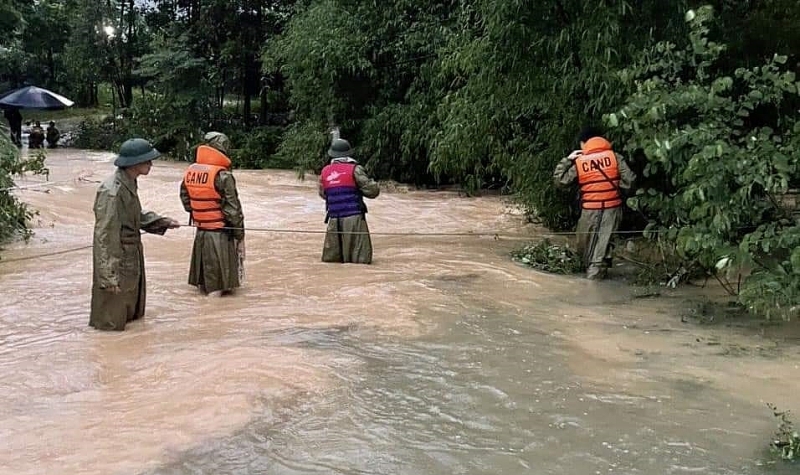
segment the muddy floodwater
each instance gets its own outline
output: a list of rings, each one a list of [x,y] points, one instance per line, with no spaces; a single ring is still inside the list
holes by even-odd
[[[147,315],[122,333],[100,333],[88,327],[91,269],[91,249],[19,261],[12,260],[91,245],[95,184],[113,171],[111,154],[61,149],[47,152],[53,187],[15,192],[39,212],[31,242],[6,245],[0,264],[0,475],[245,474],[706,474],[796,473],[800,467],[775,461],[766,449],[777,426],[765,403],[799,412],[798,344],[781,329],[701,324],[685,317],[690,302],[708,289],[680,289],[652,298],[635,298],[634,289],[614,280],[600,283],[539,273],[512,263],[507,255],[520,241],[502,237],[375,235],[372,267],[320,263],[322,235],[279,231],[323,229],[324,208],[313,179],[299,182],[292,172],[236,171],[247,227],[246,285],[233,297],[202,296],[186,282],[194,230],[188,227],[144,239],[148,285]],[[537,234],[499,197],[468,199],[449,192],[409,191],[394,187],[370,203],[369,223],[373,232]],[[142,206],[186,222],[177,192],[184,164],[158,161],[149,176],[139,179]],[[18,184],[37,183],[31,176]]]

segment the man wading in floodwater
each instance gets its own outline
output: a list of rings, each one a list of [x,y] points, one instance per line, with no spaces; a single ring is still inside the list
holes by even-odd
[[[190,285],[196,286],[205,294],[221,291],[221,295],[231,295],[240,285],[240,268],[243,264],[244,256],[244,218],[234,177],[231,171],[232,162],[226,154],[230,148],[230,142],[227,136],[218,132],[209,132],[204,138],[207,144],[197,147],[195,163],[188,167],[180,187],[180,198],[185,210],[191,214],[191,218],[197,227],[192,254],[188,281]]]
[[[364,197],[374,199],[379,195],[380,190],[378,185],[352,157],[352,149],[349,142],[343,139],[334,138],[328,151],[331,163],[324,167],[320,175],[319,194],[326,202],[327,215],[326,220],[328,224],[322,256],[322,262],[372,264],[372,246],[366,219],[367,208],[363,200]]]
[[[175,219],[162,217],[155,213],[142,211],[138,195],[137,177],[149,174],[153,161],[161,154],[144,139],[134,138],[123,143],[114,164],[118,167],[115,173],[104,181],[98,188],[94,205],[95,222],[93,242],[93,279],[90,320],[89,325],[99,330],[123,331],[127,323],[143,316],[145,312],[146,294],[146,283],[141,231],[162,235],[169,229],[179,228],[179,224]]]
[[[554,178],[557,184],[564,186],[571,184],[577,179],[579,185],[582,211],[576,230],[578,251],[583,257],[583,262],[587,266],[586,275],[588,279],[601,279],[606,277],[608,268],[611,264],[612,254],[611,238],[622,220],[623,190],[630,189],[636,177],[622,157],[614,152],[610,143],[595,128],[585,128],[579,136],[581,150],[576,150],[559,162],[554,171]]]

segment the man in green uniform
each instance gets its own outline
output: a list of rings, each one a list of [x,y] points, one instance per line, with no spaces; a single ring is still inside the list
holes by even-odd
[[[244,259],[244,217],[234,177],[231,171],[231,161],[227,155],[231,143],[227,136],[218,132],[210,132],[204,138],[207,144],[197,147],[195,163],[188,167],[180,187],[180,198],[186,211],[191,213],[191,217],[197,228],[191,260],[188,282],[206,294],[218,291],[227,296],[242,284],[240,277]]]
[[[554,178],[557,184],[565,186],[577,181],[580,188],[582,212],[577,227],[577,247],[587,268],[586,275],[588,279],[600,279],[604,278],[611,263],[612,253],[611,239],[622,219],[623,190],[629,190],[636,178],[622,156],[615,153],[610,143],[595,128],[585,128],[579,136],[581,149],[573,152],[559,162],[554,171]]]
[[[371,264],[373,251],[366,219],[367,208],[363,200],[364,197],[372,199],[376,198],[380,192],[379,186],[352,157],[352,149],[348,141],[336,137],[332,142],[328,152],[332,160],[321,172],[319,184],[319,195],[326,200],[327,221],[328,225],[323,248],[322,262],[331,262]]]
[[[95,224],[93,242],[93,279],[90,320],[89,325],[99,330],[114,331],[123,331],[127,323],[143,316],[145,312],[146,294],[146,283],[141,231],[162,235],[169,229],[179,228],[179,223],[174,219],[162,217],[155,213],[143,211],[138,196],[137,178],[150,172],[152,161],[160,155],[145,139],[134,138],[123,143],[114,164],[118,170],[99,186],[94,203]]]

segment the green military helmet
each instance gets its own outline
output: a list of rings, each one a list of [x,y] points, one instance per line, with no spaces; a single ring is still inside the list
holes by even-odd
[[[328,156],[332,158],[337,158],[350,157],[353,151],[351,145],[347,140],[338,138],[333,140],[330,147],[328,151]]]
[[[124,142],[120,148],[119,153],[114,162],[114,165],[120,168],[126,168],[156,159],[161,155],[159,151],[154,148],[147,140],[139,138],[133,138]]]
[[[209,145],[213,147],[226,154],[227,154],[230,149],[230,139],[224,134],[216,131],[212,131],[207,133],[204,137],[204,141]]]

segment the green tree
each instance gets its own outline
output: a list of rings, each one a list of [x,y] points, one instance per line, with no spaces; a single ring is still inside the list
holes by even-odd
[[[349,88],[339,88],[340,83],[355,81],[373,75],[372,66],[366,56],[369,39],[362,29],[358,17],[333,0],[327,0],[312,5],[293,18],[283,35],[267,43],[264,58],[266,71],[277,71],[286,77],[290,95],[290,102],[297,114],[300,124],[287,132],[286,142],[278,153],[295,155],[301,170],[320,168],[320,141],[324,144],[326,129],[338,123],[347,127],[354,119],[350,109],[359,105],[346,96],[355,88],[352,82]]]
[[[69,17],[71,13],[68,3],[61,0],[42,0],[35,3],[25,17],[26,23],[22,36],[24,50],[31,56],[26,73],[30,81],[50,88],[59,88],[66,79],[63,69],[62,53],[70,37],[70,26]]]
[[[681,2],[648,1],[645,8],[632,9],[625,1],[583,2],[546,1],[535,4],[516,0],[397,2],[382,4],[360,0],[324,0],[310,2],[293,17],[284,35],[267,44],[264,57],[267,71],[278,71],[287,78],[287,89],[299,121],[308,121],[298,131],[317,123],[319,135],[335,124],[357,142],[359,156],[381,177],[422,183],[428,180],[460,182],[471,193],[491,185],[517,192],[524,204],[537,213],[547,226],[559,229],[571,227],[576,216],[570,208],[574,195],[555,190],[550,179],[555,160],[575,147],[575,137],[582,124],[600,119],[601,112],[620,103],[624,97],[613,72],[654,39],[654,30],[666,36],[680,26],[669,13]],[[300,169],[314,168],[321,162],[317,149],[286,151],[301,157]]]
[[[108,67],[112,53],[108,41],[108,36],[104,28],[112,25],[105,22],[108,17],[107,9],[102,3],[92,0],[77,0],[72,12],[70,20],[72,26],[70,38],[64,53],[67,72],[69,78],[68,85],[72,96],[79,106],[97,106],[99,101],[98,92],[98,86],[105,78],[104,72]]]
[[[25,2],[18,0],[0,0],[0,45],[5,46],[15,37],[20,27],[24,21],[20,9]]]
[[[619,104],[624,97],[615,71],[627,64],[634,55],[661,35],[671,35],[680,27],[674,20],[679,1],[644,1],[635,8],[625,1],[573,2],[558,1],[526,2],[515,0],[485,1],[463,4],[460,14],[459,33],[443,62],[443,74],[462,85],[457,91],[447,95],[438,108],[441,124],[431,159],[431,168],[438,173],[450,174],[473,189],[485,185],[488,178],[499,175],[509,181],[525,206],[547,226],[554,229],[569,229],[577,218],[574,192],[557,190],[550,176],[557,160],[578,146],[576,136],[582,126],[599,121],[603,112]]]
[[[800,303],[800,227],[781,200],[792,182],[797,183],[800,172],[800,120],[796,111],[800,101],[800,85],[794,72],[786,68],[787,57],[776,54],[763,65],[728,70],[719,61],[727,47],[710,39],[713,11],[710,6],[688,11],[686,18],[691,27],[688,45],[682,48],[671,42],[662,42],[646,50],[632,66],[620,72],[621,81],[633,92],[620,110],[605,117],[621,137],[628,137],[625,150],[644,159],[643,177],[646,181],[629,204],[652,219],[646,230],[672,243],[683,258],[713,272],[731,265],[751,265],[756,267],[745,283],[740,299],[748,308],[767,316],[784,315]]]

